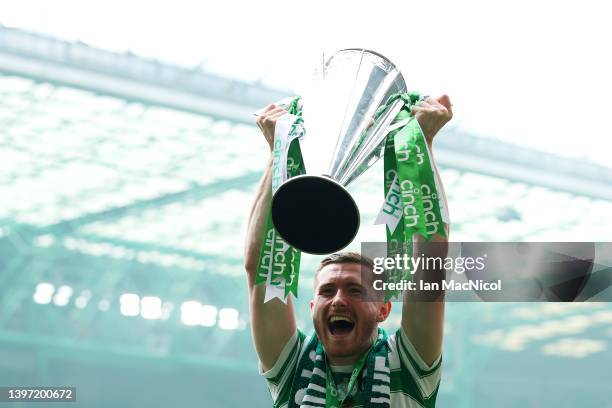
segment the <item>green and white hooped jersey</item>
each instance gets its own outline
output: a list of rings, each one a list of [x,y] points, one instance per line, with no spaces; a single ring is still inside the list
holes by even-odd
[[[403,330],[399,329],[388,338],[389,350],[389,364],[391,372],[391,408],[434,408],[441,377],[441,355],[430,367],[425,363],[409,340]],[[292,382],[295,375],[299,375],[296,371],[297,364],[304,350],[304,346],[310,341],[310,337],[298,330],[287,343],[274,366],[268,371],[264,373],[260,367],[260,373],[266,379],[275,407],[287,407],[290,396]]]

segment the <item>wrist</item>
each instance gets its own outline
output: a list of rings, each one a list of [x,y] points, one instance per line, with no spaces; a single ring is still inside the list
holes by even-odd
[[[426,139],[426,142],[430,156],[433,156],[433,140],[431,139]]]
[[[421,131],[426,142],[429,148],[433,147],[432,146],[433,140],[437,132],[437,129],[419,124]]]

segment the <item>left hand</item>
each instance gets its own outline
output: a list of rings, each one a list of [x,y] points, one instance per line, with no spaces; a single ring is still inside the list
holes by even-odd
[[[442,95],[436,98],[430,97],[423,101],[412,107],[411,114],[415,116],[420,126],[429,145],[433,142],[433,138],[444,125],[451,120],[453,115],[451,102],[448,95]]]

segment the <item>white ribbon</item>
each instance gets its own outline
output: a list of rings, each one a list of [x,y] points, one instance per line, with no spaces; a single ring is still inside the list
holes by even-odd
[[[396,174],[380,211],[374,223],[376,225],[386,224],[392,235],[402,217],[403,211],[402,201],[398,175]]]
[[[277,165],[279,174],[273,174],[272,185],[272,193],[273,195],[283,182],[287,180],[287,157],[290,143],[294,139],[289,137],[289,133],[298,116],[290,114],[285,114],[278,118],[275,125],[275,131],[274,140],[275,160],[279,161]],[[273,271],[277,261],[277,256],[281,254],[285,265],[291,262],[287,259],[289,246],[277,233],[274,227],[271,231],[271,258],[267,276],[264,303],[275,298],[279,298],[282,302],[286,303],[285,294],[285,280],[272,284]]]
[[[439,178],[439,175],[432,163],[432,168],[434,175],[434,179],[436,190],[438,193],[438,199],[441,216],[443,223],[450,224],[450,220],[446,198],[441,187],[441,182]],[[430,162],[432,162],[432,154],[428,144],[425,143],[428,153],[429,158],[430,156]]]

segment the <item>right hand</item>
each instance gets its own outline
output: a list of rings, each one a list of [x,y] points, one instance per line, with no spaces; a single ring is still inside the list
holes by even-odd
[[[287,111],[283,108],[274,104],[270,104],[257,116],[256,121],[257,126],[260,128],[272,152],[273,148],[275,130],[275,125],[278,118],[287,113]]]
[[[411,115],[414,115],[418,122],[422,130],[428,145],[431,147],[435,136],[438,132],[447,122],[451,120],[453,116],[452,105],[448,96],[449,95],[442,95],[436,98],[430,97],[425,100],[418,103],[411,108]]]

